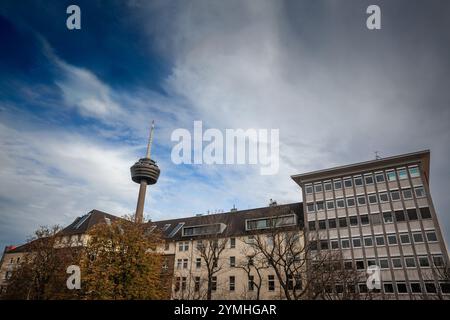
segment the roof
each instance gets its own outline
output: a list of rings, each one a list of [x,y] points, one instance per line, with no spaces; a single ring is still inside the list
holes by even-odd
[[[60,234],[65,236],[83,234],[85,233],[95,225],[99,223],[106,223],[108,219],[111,221],[118,219],[122,219],[118,217],[95,209],[85,215],[77,218],[68,226],[61,231]]]
[[[423,150],[420,151],[384,158],[335,167],[327,169],[319,170],[301,174],[293,175],[291,177],[295,182],[301,186],[303,183],[312,182],[317,179],[321,179],[332,178],[341,175],[353,174],[362,171],[368,170],[369,168],[375,170],[385,168],[389,166],[406,164],[415,161],[422,162],[425,176],[428,183],[429,183],[430,154],[430,150]]]
[[[288,204],[272,206],[238,211],[234,211],[223,213],[197,216],[166,220],[152,222],[148,222],[150,226],[156,226],[159,230],[163,230],[163,235],[166,240],[177,241],[184,240],[188,240],[192,238],[200,238],[200,236],[182,236],[181,227],[174,235],[170,236],[179,223],[184,223],[183,227],[197,226],[202,225],[223,223],[226,227],[220,235],[221,237],[240,236],[247,234],[259,233],[264,232],[264,230],[256,231],[247,231],[245,225],[245,220],[250,219],[278,216],[295,213],[297,217],[297,225],[293,228],[303,228],[304,219],[303,216],[303,207],[301,202]],[[169,225],[168,228],[164,230],[164,226]]]

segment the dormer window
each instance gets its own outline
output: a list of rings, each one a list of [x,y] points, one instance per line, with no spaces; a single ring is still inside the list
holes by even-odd
[[[292,214],[288,215],[274,217],[270,217],[255,219],[250,219],[246,220],[246,230],[254,230],[265,229],[273,227],[282,227],[287,226],[296,225],[296,216],[295,214]]]
[[[222,223],[218,223],[216,224],[211,224],[194,226],[184,227],[182,231],[182,236],[196,236],[203,235],[218,234],[223,232],[226,227],[226,225]]]

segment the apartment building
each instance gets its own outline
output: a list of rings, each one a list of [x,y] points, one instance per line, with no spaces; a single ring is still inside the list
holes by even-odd
[[[429,187],[430,151],[422,151],[413,153],[291,176],[302,189],[303,203],[305,215],[306,242],[313,241],[313,247],[317,250],[340,250],[344,257],[346,267],[364,271],[369,265],[378,265],[381,269],[381,294],[384,299],[419,299],[435,296],[441,297],[450,293],[448,279],[444,279],[439,272],[443,266],[448,266],[448,253],[433,203]],[[366,283],[361,283],[357,289],[363,292],[367,291]]]

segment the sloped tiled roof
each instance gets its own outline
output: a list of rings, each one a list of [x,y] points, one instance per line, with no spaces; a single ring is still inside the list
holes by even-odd
[[[72,235],[83,234],[87,232],[91,228],[95,225],[99,223],[106,223],[107,219],[111,221],[122,218],[94,209],[85,215],[77,218],[68,226],[61,231],[60,234],[66,236]]]

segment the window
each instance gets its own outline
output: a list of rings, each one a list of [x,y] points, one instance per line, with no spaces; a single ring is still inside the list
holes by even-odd
[[[235,248],[236,244],[236,239],[234,238],[230,238],[230,247],[231,249]]]
[[[358,283],[359,292],[362,293],[367,293],[368,291],[367,284],[365,283],[360,283],[359,285]]]
[[[397,287],[398,293],[408,293],[406,284],[404,283],[397,283]]]
[[[344,216],[343,218],[339,218],[339,227],[344,228],[342,227],[347,227],[347,220]]]
[[[326,228],[326,221],[324,220],[319,220],[318,222],[319,226],[319,230],[325,230]]]
[[[312,194],[313,192],[313,187],[311,185],[307,185],[306,187],[305,185],[305,190],[306,194]]]
[[[440,267],[444,266],[444,261],[442,256],[433,256],[433,263],[436,267]]]
[[[296,216],[295,214],[291,214],[289,215],[272,218],[266,218],[252,219],[246,220],[246,230],[254,230],[265,229],[273,227],[281,227],[285,226],[294,225],[296,224]],[[308,212],[310,210],[308,206]],[[322,201],[322,205],[323,207],[323,203]],[[310,204],[307,205],[309,206]]]
[[[415,268],[416,266],[415,259],[412,257],[405,257],[405,264],[407,268]]]
[[[186,258],[187,259],[183,259],[183,269],[187,269],[188,267],[188,259]]]
[[[229,257],[230,267],[235,267],[236,265],[236,260],[235,256],[231,256]]]
[[[421,283],[410,283],[411,291],[413,293],[421,293],[422,291],[420,284]]]
[[[444,283],[440,283],[440,285],[442,293],[447,294],[449,294],[450,292],[450,283],[446,282],[442,282]]]
[[[410,239],[408,234],[400,234],[400,242],[403,244],[408,244],[410,243]]]
[[[387,269],[389,268],[389,264],[388,259],[382,258],[384,259],[379,259],[379,265],[381,269]]]
[[[395,211],[395,217],[397,222],[401,222],[405,221],[405,215],[403,210],[399,210]]]
[[[325,191],[332,191],[332,186],[331,182],[326,182],[325,181],[324,186]]]
[[[196,276],[194,279],[194,291],[197,292],[200,290],[200,277]]]
[[[418,258],[420,267],[429,267],[430,265],[429,260],[427,256],[422,256]]]
[[[315,231],[316,229],[316,225],[315,221],[309,221],[308,226],[310,231]]]
[[[338,199],[337,198],[336,203],[337,208],[345,208],[345,203],[343,199]]]
[[[426,196],[425,191],[425,190],[421,185],[420,187],[416,187],[414,188],[415,194],[417,198],[421,198]]]
[[[189,250],[189,242],[187,241],[183,242],[179,242],[179,246],[178,248],[180,252],[187,251]]]
[[[322,192],[322,184],[315,184],[314,187],[316,193],[321,192]]]
[[[381,192],[383,193],[379,193],[380,204],[381,203],[385,203],[389,201],[389,198],[387,193],[385,192]]]
[[[372,224],[373,225],[377,225],[381,224],[381,214],[379,213],[375,213],[370,215],[370,220]]]
[[[417,220],[418,219],[418,215],[416,209],[407,209],[408,220],[409,219],[411,221]]]
[[[334,180],[334,189],[337,190],[341,189],[342,187],[342,182],[340,180],[336,180],[335,182]]]
[[[355,260],[356,265],[356,269],[360,270],[365,269],[365,266],[364,261],[360,260],[356,261]]]
[[[371,236],[368,236],[364,237],[364,246],[369,247],[369,246],[373,246],[373,240]]]
[[[322,201],[317,201],[316,203],[317,211],[321,211],[324,210],[324,202]]]
[[[178,224],[173,230],[172,230],[168,236],[168,238],[170,238],[174,236],[175,236],[176,233],[183,227],[185,223],[183,222],[179,223]]]
[[[213,276],[211,279],[211,289],[212,291],[216,291],[217,289],[217,276]]]
[[[365,183],[366,185],[370,185],[374,183],[373,176],[371,175],[365,175]]]
[[[394,293],[394,288],[392,283],[384,283],[384,292],[387,293]]]
[[[398,175],[399,179],[399,180],[403,180],[408,178],[407,174],[406,169],[401,169],[397,170]]]
[[[162,231],[166,231],[171,225],[172,224],[165,224],[163,228],[162,227]]]
[[[389,234],[391,235],[387,235],[388,244],[390,245],[394,245],[398,243],[397,240],[397,236],[394,234]]]
[[[375,178],[377,183],[381,183],[385,181],[384,174],[382,173],[376,173]]]
[[[420,210],[420,214],[422,219],[431,219],[431,213],[428,207],[424,207],[419,209]]]
[[[181,279],[180,277],[176,277],[175,286],[174,290],[176,291],[174,292],[178,292],[180,289],[180,285]]]
[[[361,206],[366,204],[366,199],[364,195],[360,196],[358,196],[357,199],[358,205]]]
[[[419,177],[420,175],[419,169],[416,165],[415,167],[409,167],[409,171],[410,175],[412,178]]]
[[[357,216],[350,216],[349,218],[350,226],[357,226],[358,224],[358,220]]]
[[[254,291],[254,276],[250,275],[248,277],[248,290],[250,291]]]
[[[357,237],[359,238],[352,238],[353,246],[355,248],[361,247],[361,238]]]
[[[328,210],[330,210],[334,209],[335,205],[334,207],[334,202],[332,199],[331,201],[327,201],[326,204]]]
[[[405,200],[408,199],[412,199],[413,195],[412,197],[412,192],[410,188],[406,188],[408,189],[404,189],[402,190],[403,196],[403,197]]]
[[[349,270],[353,269],[353,265],[352,261],[344,261],[344,268],[345,270]]]
[[[268,290],[270,291],[274,291],[275,289],[275,282],[274,275],[268,275]]]
[[[384,236],[382,235],[378,236],[375,236],[376,244],[378,246],[383,246],[385,243]]]
[[[320,240],[320,246],[321,250],[328,250],[329,248],[328,240]]]
[[[235,276],[230,276],[229,279],[229,290],[231,291],[235,291]]]
[[[377,198],[376,194],[372,194],[368,195],[368,200],[370,204],[376,204],[377,202]]]
[[[400,200],[400,194],[398,190],[394,190],[390,192],[391,194],[391,199],[392,201],[396,201]]]
[[[177,269],[181,269],[182,267],[182,259],[177,259]]]
[[[415,243],[423,243],[424,241],[423,236],[421,232],[416,232],[418,233],[413,233],[413,238]]]
[[[393,219],[392,212],[384,212],[383,215],[383,219],[385,224],[393,223]]]
[[[310,250],[313,251],[317,251],[318,247],[318,245],[317,241],[310,241]]]
[[[170,243],[169,242],[165,242],[165,246],[164,250],[167,251],[170,249]]]
[[[371,259],[366,261],[368,262],[367,263],[368,267],[376,265],[376,261]]]
[[[363,215],[361,215],[360,218],[361,221],[361,225],[368,225],[369,223],[369,218],[367,214]]]
[[[336,219],[330,219],[328,220],[329,228],[332,229],[336,228]]]
[[[351,207],[355,206],[355,199],[352,197],[350,198],[345,199],[347,200],[347,207]]]
[[[196,258],[196,268],[201,268],[201,258]]]
[[[429,293],[436,293],[436,287],[434,283],[430,282],[426,282],[425,284],[425,288],[428,294]]]
[[[182,291],[185,291],[186,290],[187,278],[188,277],[182,277],[181,288]]]
[[[341,248],[345,249],[350,248],[350,243],[348,239],[341,239]]]
[[[331,249],[338,249],[339,247],[339,241],[337,240],[331,240]]]
[[[402,260],[399,258],[392,258],[392,264],[393,268],[402,268]]]
[[[344,184],[345,188],[351,188],[352,186],[352,180],[349,178],[348,178],[344,180]]]
[[[433,231],[429,232],[427,232],[426,235],[428,241],[431,242],[437,242],[437,237],[435,232]]]
[[[202,240],[198,240],[197,242],[196,249],[198,250],[202,250],[203,248],[203,242]]]
[[[394,171],[388,171],[387,173],[386,171],[387,180],[390,181],[396,181],[396,175]]]
[[[359,177],[354,177],[354,182],[355,186],[363,186],[363,182],[362,177],[358,176]]]

